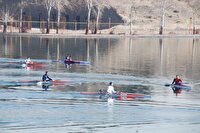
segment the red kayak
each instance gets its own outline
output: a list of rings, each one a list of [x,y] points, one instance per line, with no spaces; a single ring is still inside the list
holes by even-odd
[[[68,83],[68,81],[60,80],[59,80],[45,81],[47,82],[43,81],[37,80],[21,80],[15,83],[18,83],[16,84],[23,85],[63,85],[67,83]]]
[[[43,67],[44,65],[44,63],[40,62],[32,62],[28,63],[23,63],[22,66],[23,67],[27,69],[39,69]]]
[[[63,85],[67,83],[69,81],[59,80],[53,80],[51,81],[53,85]]]
[[[52,80],[50,81],[40,81],[36,83],[39,85],[66,85],[64,84],[68,83],[68,81],[60,80]]]
[[[45,64],[41,62],[27,62],[29,63],[24,63],[25,65],[30,66],[43,66]]]
[[[132,99],[137,98],[141,98],[145,96],[144,94],[134,93],[133,93],[119,92],[121,93],[118,95],[118,99],[123,100],[124,99],[125,100],[131,98]]]
[[[23,61],[9,61],[5,62],[0,62],[1,63],[14,64],[18,64],[22,66],[23,67],[32,67],[30,68],[37,67],[43,67],[44,63],[42,62],[29,62],[27,63]]]
[[[131,93],[121,92],[116,94],[110,95],[109,95],[105,92],[81,92],[79,93],[83,95],[94,96],[102,96],[115,98],[119,100],[132,100],[136,98],[143,98],[146,96],[143,94],[135,93]]]

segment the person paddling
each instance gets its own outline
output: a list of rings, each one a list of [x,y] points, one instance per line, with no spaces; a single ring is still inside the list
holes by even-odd
[[[183,84],[182,83],[182,80],[179,75],[176,75],[176,76],[173,81],[172,84],[179,85]]]
[[[65,59],[66,63],[68,61],[72,61],[71,55],[67,55]]]
[[[30,58],[31,57],[27,57],[27,59],[25,59],[25,64],[32,64],[33,63]]]
[[[113,84],[114,83],[110,82],[108,87],[107,90],[107,94],[111,95],[116,94],[116,91],[114,89]]]
[[[53,80],[48,76],[48,73],[47,75],[48,71],[46,71],[42,78],[43,83],[44,82],[51,81]]]

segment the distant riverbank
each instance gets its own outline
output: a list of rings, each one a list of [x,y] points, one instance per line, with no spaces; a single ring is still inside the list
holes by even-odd
[[[133,38],[200,38],[200,36],[199,34],[193,35],[173,35],[169,34],[161,35],[130,35],[122,34],[124,35],[107,34],[86,34],[88,35],[81,33],[75,33],[77,34],[73,33],[72,34],[70,33],[60,34],[52,33],[48,34],[36,33],[15,33],[17,32],[3,34],[1,31],[0,35],[3,36],[3,35],[8,36],[15,36],[30,37],[34,37],[51,38],[126,38],[124,37]]]

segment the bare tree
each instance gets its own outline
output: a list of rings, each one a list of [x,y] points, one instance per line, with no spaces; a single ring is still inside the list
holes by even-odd
[[[133,19],[134,18],[136,17],[136,11],[135,2],[132,2],[130,9],[130,36],[132,33]],[[133,16],[133,14],[134,14],[134,15]]]
[[[55,1],[57,0],[43,0],[42,3],[45,7],[47,11],[47,26],[46,33],[49,34],[50,30],[50,17],[52,8],[55,6]]]
[[[60,22],[61,12],[65,10],[64,9],[65,7],[69,7],[70,5],[70,4],[69,0],[56,0],[55,3],[55,7],[57,10],[57,21],[56,32],[58,35],[59,25],[60,27]]]
[[[7,33],[7,26],[10,14],[9,11],[8,12],[5,8],[2,15],[3,28],[3,32],[4,34]]]
[[[109,1],[107,0],[95,0],[94,3],[95,6],[97,11],[95,28],[94,34],[97,34],[97,32],[99,28],[99,21],[102,14],[104,10],[104,8],[109,8],[110,6],[109,5]]]
[[[93,5],[93,0],[86,0],[87,7],[88,11],[87,20],[87,25],[85,34],[88,34],[90,25],[90,18]]]
[[[19,30],[20,34],[21,33],[23,29],[22,30],[23,26],[22,28],[22,22],[23,12],[24,8],[28,5],[28,0],[21,0],[19,4],[20,10],[20,17]]]
[[[191,1],[189,0],[187,1],[189,6],[192,8],[193,12],[193,34],[197,34],[196,24],[197,22],[197,16],[199,16],[200,14],[199,10],[200,12],[200,1],[198,0]]]
[[[16,5],[13,5],[13,3],[9,1],[10,2],[4,1],[2,1],[2,4],[0,10],[0,19],[3,23],[3,32],[4,34],[8,32],[7,31],[8,22],[12,22],[14,20],[15,14],[17,9],[13,7]]]
[[[165,19],[165,10],[166,6],[165,8],[166,2],[166,0],[163,0],[162,3],[161,10],[161,14],[160,25],[159,34],[162,35],[163,34],[163,30]]]
[[[160,9],[160,21],[159,34],[162,35],[164,31],[165,24],[166,20],[165,22],[166,16],[166,12],[168,12],[168,13],[173,10],[174,13],[176,11],[176,7],[174,5],[174,0],[155,0],[155,3],[158,3],[160,6],[159,5]],[[159,6],[157,4],[154,5]]]

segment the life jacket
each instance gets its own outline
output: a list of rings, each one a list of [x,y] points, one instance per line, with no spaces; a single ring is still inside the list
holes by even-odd
[[[43,75],[43,79],[42,77],[43,81],[49,81],[50,80],[47,74]]]
[[[181,78],[175,78],[174,80],[175,84],[180,84],[182,82]]]

